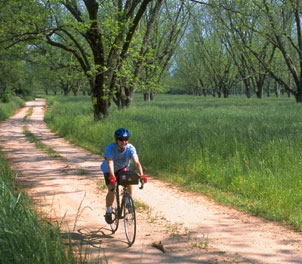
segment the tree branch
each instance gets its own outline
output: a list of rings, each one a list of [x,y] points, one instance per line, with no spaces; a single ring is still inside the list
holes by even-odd
[[[126,57],[126,54],[129,48],[132,38],[137,27],[147,7],[147,5],[153,0],[144,0],[139,9],[135,17],[126,37],[126,40],[124,45],[120,56],[122,60]],[[161,0],[157,0],[159,1]]]
[[[84,22],[82,18],[82,15],[80,10],[79,10],[77,5],[75,1],[72,1],[72,4],[70,0],[66,0],[64,3],[64,1],[62,2],[63,4],[75,18],[78,22]]]
[[[66,46],[61,43],[56,42],[51,39],[51,37],[54,33],[56,35],[55,30],[46,35],[47,44],[48,42],[51,45],[62,49],[73,54],[78,60],[80,64],[83,69],[85,74],[87,75],[87,71],[89,70],[89,65],[86,65],[85,62],[82,57],[78,54],[77,50],[71,48]]]

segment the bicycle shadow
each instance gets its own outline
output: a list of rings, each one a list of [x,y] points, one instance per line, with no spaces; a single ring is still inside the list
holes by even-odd
[[[101,228],[94,230],[88,230],[84,228],[79,229],[75,231],[61,233],[61,237],[63,238],[64,243],[68,244],[72,246],[88,247],[97,248],[104,248],[108,246],[109,245],[114,247],[114,244],[119,244],[119,247],[120,246],[124,245],[126,249],[128,246],[128,244],[126,240],[121,236],[117,235],[117,233],[113,233],[110,228],[105,227],[101,227]]]

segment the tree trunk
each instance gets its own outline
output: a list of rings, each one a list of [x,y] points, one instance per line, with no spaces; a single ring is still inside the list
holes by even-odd
[[[267,97],[270,97],[270,86],[271,80],[268,80],[267,87],[266,86],[266,91]]]
[[[280,95],[280,88],[278,83],[276,81],[275,83],[275,93],[276,97],[279,97]]]
[[[229,96],[229,91],[226,87],[224,90],[223,88],[223,96],[224,98],[228,98]]]
[[[298,103],[302,103],[302,93],[300,92],[295,95],[296,101]]]
[[[202,91],[203,94],[206,98],[207,94],[207,90],[203,88]]]
[[[297,86],[297,91],[295,95],[296,101],[298,103],[302,103],[302,78],[300,78],[300,79]]]
[[[145,92],[144,95],[144,101],[149,101],[147,102],[151,101],[154,101],[154,94],[151,90],[150,92]]]
[[[110,107],[108,92],[104,89],[103,89],[105,85],[104,82],[104,78],[103,74],[100,74],[96,76],[94,86],[92,90],[93,103],[94,111],[94,120],[97,121],[104,120],[108,117],[109,113],[109,105]]]
[[[150,94],[147,92],[145,92],[144,95],[144,101],[148,101],[149,103],[150,99]]]
[[[247,98],[251,98],[252,95],[251,94],[250,81],[248,79],[244,79],[245,88],[246,92],[245,90]]]
[[[256,95],[258,99],[262,99],[263,97],[263,86],[260,87],[259,86],[256,92]]]
[[[100,99],[99,101],[98,99],[96,104],[94,104],[94,119],[95,121],[104,120],[108,117],[108,100],[104,101]]]
[[[155,95],[151,90],[150,95],[150,100],[153,101],[154,101]]]
[[[139,59],[135,63],[133,77],[135,81],[131,82],[131,84],[127,85],[125,88],[126,98],[125,107],[130,107],[132,101],[134,96],[135,90],[136,92],[137,81],[139,78],[144,65],[145,56],[148,48],[148,45],[150,41],[151,33],[154,26],[155,20],[159,13],[163,0],[157,0],[155,5],[152,11],[151,12],[150,18],[147,23],[146,31],[144,36],[143,41],[139,55]],[[143,10],[145,10],[148,4],[151,0],[145,0],[141,7],[142,12],[141,16],[145,11]],[[122,50],[121,58],[124,59],[125,53],[124,54]]]

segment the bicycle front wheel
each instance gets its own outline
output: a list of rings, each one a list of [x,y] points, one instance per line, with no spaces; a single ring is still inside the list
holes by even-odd
[[[117,191],[112,207],[112,218],[113,222],[110,226],[113,234],[114,233],[116,232],[118,228],[120,215],[119,198],[118,192]]]
[[[134,243],[136,235],[136,218],[135,211],[134,202],[131,196],[129,195],[128,194],[125,198],[124,203],[124,226],[126,237],[128,241],[129,247]]]

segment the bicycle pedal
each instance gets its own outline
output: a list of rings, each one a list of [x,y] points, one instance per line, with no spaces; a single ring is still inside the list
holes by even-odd
[[[118,219],[123,219],[124,217],[121,212],[120,214],[119,212]]]

